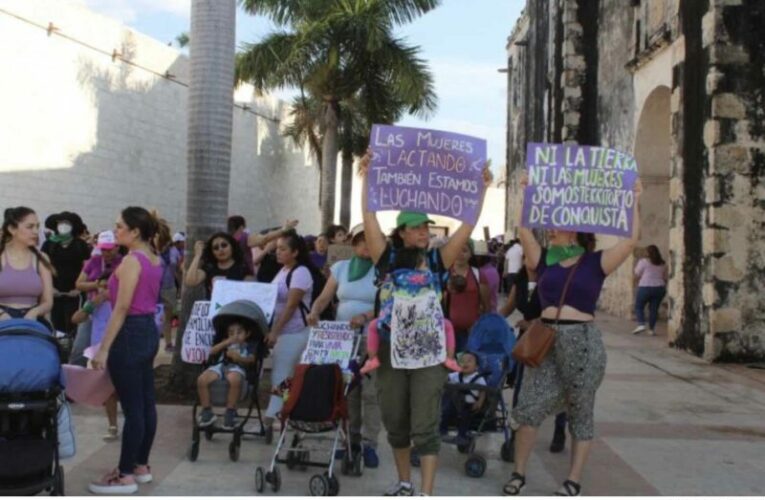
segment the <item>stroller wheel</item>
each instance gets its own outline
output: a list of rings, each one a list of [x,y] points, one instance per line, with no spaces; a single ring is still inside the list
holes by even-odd
[[[340,488],[339,481],[335,475],[331,476],[325,471],[324,475],[327,480],[329,487],[328,496],[338,496]]]
[[[199,441],[193,441],[190,448],[188,453],[188,457],[191,462],[195,462],[197,460],[199,452],[199,445],[200,447]]]
[[[411,466],[416,467],[420,467],[420,457],[417,451],[413,449],[410,454],[410,462]]]
[[[236,462],[239,460],[240,452],[240,446],[236,441],[232,441],[229,446],[229,456],[231,461]]]
[[[282,482],[281,481],[281,475],[278,466],[274,466],[271,476],[271,487],[273,492],[277,492],[280,490]]]
[[[317,474],[312,476],[309,482],[309,491],[312,496],[329,496],[330,486],[328,477],[324,475]]]
[[[265,473],[262,467],[257,467],[255,471],[255,488],[258,493],[264,492],[265,488]]]
[[[501,457],[503,461],[510,463],[514,462],[514,444],[512,440],[508,440],[503,443],[501,450]]]
[[[483,476],[486,470],[487,464],[485,458],[477,454],[473,454],[466,460],[465,465],[465,471],[468,476],[474,478],[479,478]]]

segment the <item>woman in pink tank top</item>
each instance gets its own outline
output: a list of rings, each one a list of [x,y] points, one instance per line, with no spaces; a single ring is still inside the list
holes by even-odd
[[[117,393],[125,416],[119,466],[99,480],[90,484],[90,491],[98,495],[136,493],[139,484],[150,482],[152,478],[148,462],[157,424],[153,366],[153,361],[159,347],[159,335],[154,316],[159,295],[163,270],[159,257],[150,245],[158,227],[157,219],[145,209],[138,207],[129,207],[122,211],[115,228],[117,243],[127,248],[129,253],[111,276],[108,283],[109,295],[113,310],[97,355],[92,361],[96,369],[107,368]]]
[[[53,303],[52,267],[47,259],[37,250],[40,223],[34,211],[26,207],[16,207],[5,210],[0,239],[0,320],[15,318],[23,318],[47,322],[44,318],[51,310]]]

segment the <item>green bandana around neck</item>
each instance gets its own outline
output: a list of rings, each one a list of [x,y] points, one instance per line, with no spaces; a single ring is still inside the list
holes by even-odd
[[[55,243],[63,244],[67,244],[73,240],[73,236],[70,232],[70,234],[64,235],[55,234],[51,236],[50,236],[49,240]]]
[[[348,278],[351,283],[365,277],[373,265],[372,259],[366,259],[353,256],[350,261],[348,273]]]
[[[546,256],[546,266],[552,266],[569,259],[583,255],[585,253],[585,249],[581,246],[574,244],[570,245],[564,246],[555,245],[547,249]]]

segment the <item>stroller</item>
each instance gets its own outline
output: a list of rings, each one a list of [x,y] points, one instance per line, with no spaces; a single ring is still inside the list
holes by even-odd
[[[264,313],[253,301],[239,300],[223,306],[212,320],[215,333],[213,344],[219,343],[226,338],[228,327],[234,321],[247,321],[255,332],[251,339],[251,347],[255,357],[254,365],[248,367],[246,371],[246,379],[242,385],[240,401],[248,401],[246,413],[243,418],[238,418],[234,429],[225,429],[215,424],[201,428],[198,423],[199,400],[195,402],[192,411],[192,440],[188,455],[189,461],[194,462],[198,457],[202,432],[209,442],[215,434],[232,434],[232,439],[229,445],[229,457],[231,461],[238,462],[243,435],[265,437],[265,428],[263,424],[260,405],[258,398],[258,387],[263,365],[263,359],[268,355],[265,343],[265,334],[268,328]],[[209,385],[212,407],[225,407],[230,383],[224,379],[220,379]],[[244,430],[254,414],[260,424],[257,430]],[[215,363],[215,359],[210,359],[203,365],[204,369]],[[223,415],[216,414],[218,422]]]
[[[358,366],[350,369],[350,381],[345,377],[339,364],[301,364],[297,366],[293,378],[283,384],[288,395],[280,415],[282,428],[270,466],[267,471],[262,467],[257,467],[255,473],[255,484],[257,492],[262,493],[267,482],[275,493],[281,488],[281,474],[277,464],[285,464],[289,469],[313,467],[326,468],[324,474],[314,474],[309,481],[309,491],[312,496],[338,496],[340,487],[339,482],[334,472],[334,464],[339,446],[345,447],[341,468],[342,474],[360,476],[363,470],[363,461],[360,453],[352,453],[348,423],[347,395],[358,379]],[[355,335],[350,360],[356,359],[361,339],[361,334]],[[329,453],[328,461],[312,460],[311,452]],[[332,449],[317,447],[321,441],[332,441]],[[289,430],[294,432],[290,447],[285,446]],[[305,446],[310,441],[318,444],[314,447]],[[282,451],[286,451],[285,456],[280,456]],[[351,361],[351,368],[356,363]]]
[[[0,495],[34,495],[45,490],[56,496],[64,496],[64,472],[59,460],[58,418],[62,388],[60,348],[50,330],[38,322],[24,319],[15,319],[0,322]]]
[[[473,390],[485,392],[486,398],[482,409],[466,418],[470,418],[468,437],[467,441],[455,441],[459,452],[469,454],[465,464],[465,473],[470,477],[479,478],[484,475],[487,463],[485,457],[475,451],[477,439],[486,432],[502,431],[504,435],[504,442],[501,449],[501,456],[504,461],[512,461],[512,443],[507,424],[509,420],[509,412],[502,395],[506,380],[514,365],[514,361],[511,355],[516,339],[513,330],[501,315],[490,313],[480,317],[471,330],[466,350],[477,355],[479,366],[479,373],[486,379],[486,386],[474,384],[446,384],[445,389],[445,397],[450,399],[459,410],[466,405],[465,395]],[[469,412],[457,412],[462,415]]]

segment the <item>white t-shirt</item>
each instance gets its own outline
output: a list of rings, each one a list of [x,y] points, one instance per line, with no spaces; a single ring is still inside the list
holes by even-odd
[[[300,266],[294,269],[291,279],[290,288],[296,288],[305,291],[302,301],[305,306],[310,309],[312,299],[313,279],[309,270],[304,266]],[[286,308],[289,290],[286,283],[287,277],[289,273],[288,269],[282,268],[272,282],[278,286],[277,302],[274,313],[274,318],[279,318]],[[300,332],[306,329],[300,307],[296,308],[288,322],[285,324],[281,333],[286,334]]]
[[[514,274],[518,273],[521,269],[523,264],[523,250],[521,244],[515,244],[506,251],[505,258],[505,274]]]
[[[449,384],[473,384],[486,386],[486,379],[477,372],[470,374],[454,373],[449,373],[448,380]],[[472,405],[477,401],[480,396],[480,390],[473,390],[465,393],[465,402]]]

